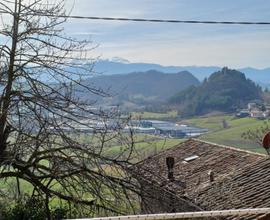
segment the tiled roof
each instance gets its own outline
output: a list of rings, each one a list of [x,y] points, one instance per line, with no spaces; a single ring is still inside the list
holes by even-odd
[[[210,185],[198,192],[195,199],[197,204],[206,209],[218,210],[219,209],[242,208],[251,208],[270,207],[270,160],[267,156],[267,158],[262,159],[255,164],[251,165],[240,170],[235,175],[229,176]],[[254,217],[247,217],[247,216],[241,219],[254,219]],[[239,217],[234,219],[240,219]]]
[[[188,197],[201,188],[206,187],[209,183],[209,172],[212,172],[215,180],[221,179],[230,174],[235,172],[239,169],[251,164],[265,157],[265,155],[259,154],[230,147],[215,144],[193,139],[188,140],[168,150],[162,152],[152,157],[150,157],[137,164],[136,166],[140,171],[140,173],[143,177],[156,182],[160,182],[163,186],[167,184],[172,185],[167,179],[166,157],[175,157],[174,174],[175,180],[173,186],[179,191],[183,190]],[[193,156],[197,156],[199,157],[189,162],[184,160]],[[177,187],[177,185],[185,185],[185,189],[182,187]]]
[[[239,208],[266,207],[270,207],[270,159],[265,155],[216,144],[206,142],[194,139],[190,139],[169,150],[164,151],[137,164],[136,166],[140,171],[140,176],[159,184],[162,187],[168,188],[177,194],[188,199],[205,210],[219,210]],[[166,157],[175,157],[174,173],[175,181],[171,182],[167,180],[167,176]],[[185,159],[194,156],[199,156],[195,159],[185,163]],[[210,182],[209,174],[210,170],[214,176],[214,182]],[[234,219],[254,219],[254,216],[244,216],[246,217]]]

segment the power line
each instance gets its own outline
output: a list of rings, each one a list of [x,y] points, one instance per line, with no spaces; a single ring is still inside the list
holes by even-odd
[[[76,19],[81,19],[98,20],[117,21],[125,21],[142,22],[146,22],[165,23],[177,23],[196,24],[208,24],[237,25],[270,25],[270,22],[261,22],[241,21],[210,21],[190,20],[184,20],[158,19],[154,19],[134,18],[129,18],[109,17],[96,17],[69,15],[62,15],[58,16],[54,16],[57,17],[67,18]],[[55,15],[51,15],[49,16],[53,16]]]
[[[114,17],[103,17],[87,16],[67,15],[63,15],[43,14],[27,14],[30,15],[35,15],[47,17],[55,17],[69,19],[79,19],[94,20],[115,21],[137,22],[160,23],[173,23],[194,24],[200,24],[229,25],[270,25],[270,22],[262,22],[242,21],[223,21],[203,20],[184,20],[164,19],[154,19],[134,18]],[[0,13],[5,14],[7,14],[7,12],[0,11]]]
[[[270,25],[270,22],[263,22],[237,21],[213,21],[193,20],[183,20],[163,19],[151,19],[133,18],[113,17],[100,17],[86,16],[66,15],[56,15],[58,16],[52,15],[45,15],[43,16],[55,17],[68,18],[75,19],[79,19],[98,20],[117,21],[124,21],[141,22],[145,22],[164,23],[178,23],[197,24],[213,24],[232,25]]]

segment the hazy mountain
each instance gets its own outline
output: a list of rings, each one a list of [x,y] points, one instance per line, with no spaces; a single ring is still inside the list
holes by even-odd
[[[246,78],[244,74],[236,70],[231,70],[227,68],[223,68],[223,69],[214,73],[199,86],[192,86],[185,90],[178,93],[171,98],[170,101],[171,104],[177,105],[181,108],[181,112],[185,115],[199,115],[208,113],[214,111],[221,111],[228,112],[233,111],[241,107],[246,107],[247,103],[253,100],[260,99],[262,94],[261,88],[257,86],[254,82]]]
[[[220,69],[220,67],[208,67],[186,66],[163,66],[158,64],[144,63],[130,63],[124,59],[124,63],[119,57],[118,59],[106,60],[99,60],[95,65],[95,71],[104,75],[124,74],[134,72],[143,72],[151,70],[154,70],[162,72],[171,73],[186,71],[191,72],[194,76],[200,80],[202,80],[206,77],[210,75],[212,73]]]
[[[102,60],[98,61],[95,65],[95,71],[102,73],[105,75],[122,74],[133,72],[144,72],[150,70],[156,70],[162,72],[167,72],[172,73],[184,71],[188,71],[201,81],[205,78],[210,76],[214,72],[219,70],[222,68],[215,66],[206,67],[196,66],[163,66],[158,64],[144,63],[130,63],[126,60],[120,58],[116,58],[111,60]],[[246,77],[263,86],[270,86],[270,68],[262,69],[258,69],[249,67],[245,68],[238,69],[240,72],[245,73]]]
[[[104,90],[109,90],[108,93],[112,94],[114,101],[125,100],[137,103],[140,103],[152,101],[161,101],[167,99],[177,92],[185,89],[193,85],[199,85],[199,80],[195,78],[192,74],[186,71],[175,73],[166,74],[155,70],[151,70],[146,72],[136,72],[125,74],[106,75],[90,78],[83,83],[89,85],[93,85],[97,88],[100,88]],[[89,93],[82,92],[81,96],[89,97]]]

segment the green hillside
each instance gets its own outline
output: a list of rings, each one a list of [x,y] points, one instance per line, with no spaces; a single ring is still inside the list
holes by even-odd
[[[235,70],[231,70],[227,68],[223,68],[222,70],[214,73],[199,86],[195,87],[195,86],[190,87],[187,89],[178,93],[169,100],[170,103],[179,107],[181,115],[185,116],[202,115],[214,111],[230,112],[234,111],[238,108],[245,107],[247,103],[253,100],[261,99],[262,93],[261,88],[254,83],[250,80],[246,78],[244,74],[240,72]]]
[[[260,120],[252,118],[243,118],[239,119],[229,115],[221,115],[223,116],[203,117],[199,117],[183,121],[185,123],[206,128],[210,129],[210,132],[206,134],[201,136],[200,139],[216,143],[221,144],[227,145],[244,149],[262,153],[265,153],[265,150],[254,141],[247,140],[242,137],[243,133],[249,130],[255,130],[264,124],[267,120]],[[225,120],[228,127],[226,128],[223,127]]]
[[[158,101],[158,102],[166,100],[174,94],[187,88],[192,85],[198,85],[200,84],[199,80],[195,78],[192,74],[186,71],[175,73],[164,73],[152,70],[145,72],[135,72],[127,74],[107,75],[103,75],[96,77],[94,77],[84,81],[84,84],[93,86],[104,91],[106,91],[112,96],[110,100],[106,99],[106,104],[110,101],[114,103],[120,103],[124,101],[128,101],[132,103],[140,104]],[[83,91],[77,94],[81,97],[90,98],[101,98],[99,97],[92,97],[92,94],[87,91]]]

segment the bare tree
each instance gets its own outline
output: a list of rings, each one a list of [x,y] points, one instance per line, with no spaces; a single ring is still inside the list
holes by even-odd
[[[267,153],[269,156],[269,150],[268,146],[264,146],[264,140],[265,136],[269,133],[270,129],[270,120],[268,119],[263,121],[260,126],[255,127],[257,128],[250,129],[242,133],[241,137],[249,141],[254,144],[254,147],[258,150],[263,153]]]
[[[270,131],[270,121],[268,120],[264,120],[266,121],[263,121],[262,125],[261,125],[254,129],[250,129],[247,131],[242,133],[242,137],[245,139],[249,140],[255,143],[259,146],[262,146],[262,141],[265,134]]]
[[[107,94],[99,89],[84,84],[82,80],[92,74],[92,65],[81,65],[81,60],[93,61],[88,58],[89,53],[93,48],[90,41],[73,39],[65,35],[62,28],[66,20],[65,2],[61,0],[50,1],[42,0],[1,0],[0,7],[2,22],[0,33],[0,121],[0,179],[9,179],[15,182],[19,194],[25,190],[20,187],[22,182],[31,186],[31,197],[41,197],[47,204],[48,218],[50,218],[49,205],[51,200],[63,201],[67,204],[72,204],[87,208],[94,213],[98,210],[120,213],[124,212],[122,200],[129,197],[131,191],[136,191],[136,185],[131,179],[126,171],[128,167],[134,144],[132,132],[128,134],[121,134],[128,119],[123,119],[117,111],[104,112],[93,108],[93,102],[78,98],[78,92],[85,92],[103,96]],[[122,151],[121,155],[111,155],[107,153],[113,143],[121,147]],[[81,131],[86,131],[92,133],[81,137]]]

